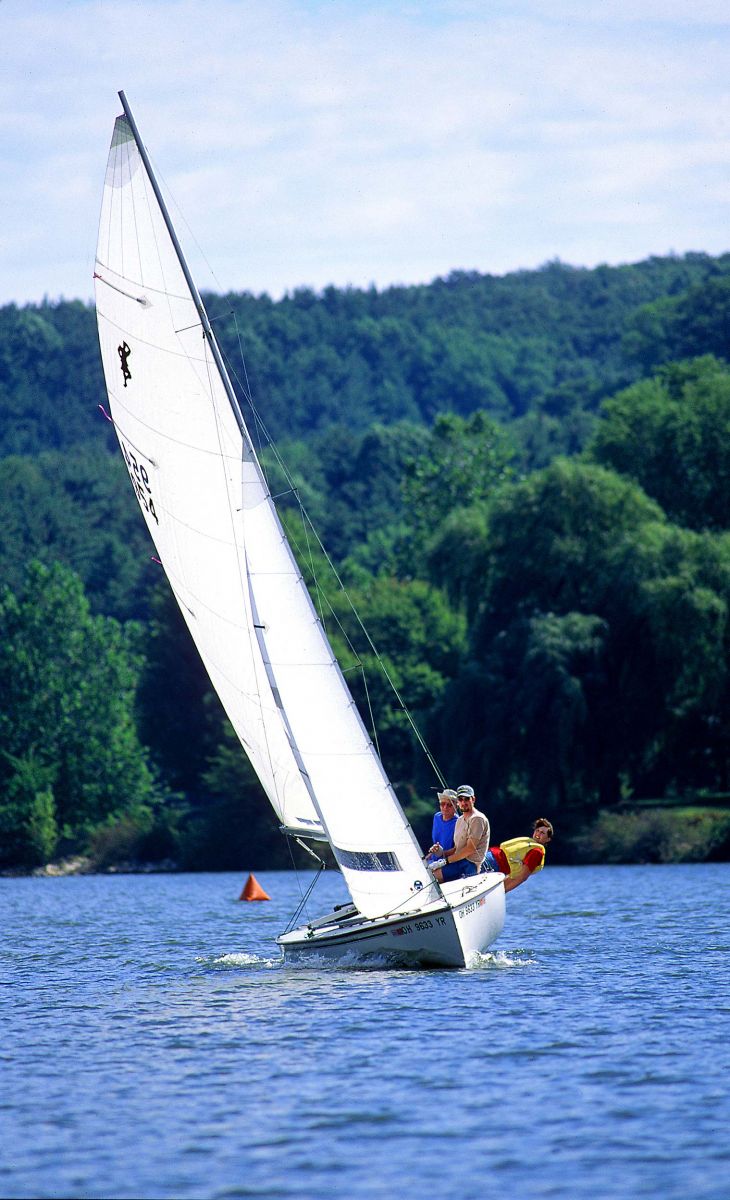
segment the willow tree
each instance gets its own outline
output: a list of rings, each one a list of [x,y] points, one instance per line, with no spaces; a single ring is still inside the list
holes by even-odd
[[[444,729],[462,770],[477,771],[484,787],[503,797],[524,795],[550,804],[611,804],[627,793],[722,781],[728,754],[720,732],[728,679],[727,614],[730,591],[730,559],[726,539],[698,535],[669,524],[659,506],[630,481],[590,464],[559,461],[516,486],[503,490],[491,507],[482,546],[475,543],[473,523],[462,550],[485,565],[480,579],[475,571],[469,661],[444,710]]]

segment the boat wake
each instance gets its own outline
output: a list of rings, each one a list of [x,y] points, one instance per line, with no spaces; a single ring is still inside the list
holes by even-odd
[[[281,961],[279,957],[272,958],[244,952],[234,952],[221,955],[213,959],[200,957],[197,961],[215,969],[222,969],[248,967],[264,967],[269,968],[278,967]]]
[[[512,951],[484,952],[475,952],[469,961],[469,968],[478,969],[496,968],[500,969],[530,966],[535,964],[537,960],[530,956],[528,951],[517,949]]]

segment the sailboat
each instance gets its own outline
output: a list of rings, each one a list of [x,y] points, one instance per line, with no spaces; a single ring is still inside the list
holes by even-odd
[[[500,934],[504,920],[503,876],[492,873],[441,884],[434,879],[351,696],[286,537],[209,320],[187,264],[126,96],[119,92],[123,113],[115,121],[105,179],[94,276],[99,340],[112,421],[138,502],[171,588],[212,683],[286,835],[310,845],[328,841],[352,900],[276,939],[286,959],[352,957],[425,966],[465,967]]]

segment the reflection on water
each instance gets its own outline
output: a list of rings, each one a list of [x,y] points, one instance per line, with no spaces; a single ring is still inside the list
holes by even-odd
[[[538,1198],[726,1197],[730,1167],[727,961],[730,865],[714,866],[550,869],[511,896],[503,937],[467,971],[428,971],[282,963],[275,941],[300,899],[293,875],[261,874],[271,904],[238,904],[242,880],[229,875],[0,880],[4,1036],[0,1137],[0,1194],[9,1196],[198,1197],[375,1197],[436,1191],[467,1198],[519,1188]],[[341,879],[333,872],[318,890],[310,917],[343,899]]]

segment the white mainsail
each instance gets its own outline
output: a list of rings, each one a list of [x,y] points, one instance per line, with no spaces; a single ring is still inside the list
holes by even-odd
[[[186,267],[124,97],[125,114],[115,124],[104,188],[95,273],[99,337],[112,417],[140,506],[177,600],[216,691],[278,817],[288,831],[306,836],[327,835],[357,908],[368,918],[418,908],[420,890],[433,884],[417,844],[354,705],[284,535],[202,305]]]

